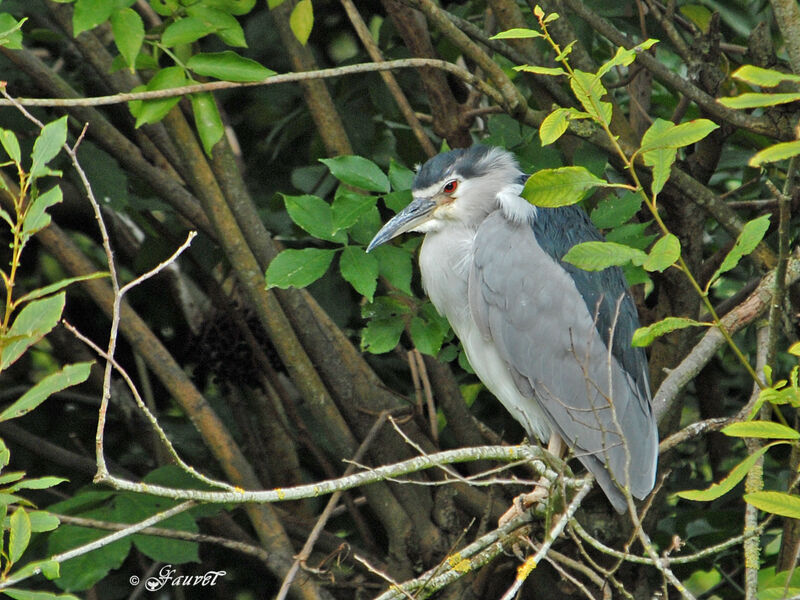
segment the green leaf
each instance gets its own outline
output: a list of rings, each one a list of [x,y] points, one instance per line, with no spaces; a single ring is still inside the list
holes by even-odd
[[[687,146],[701,140],[720,127],[715,123],[707,119],[697,119],[676,125],[658,118],[644,134],[639,152],[643,154],[650,151],[665,148],[677,148]],[[657,125],[660,120],[661,124]]]
[[[560,62],[566,58],[571,53],[573,48],[577,41],[578,40],[574,40],[567,44],[562,50],[554,59],[556,62]]]
[[[340,271],[343,278],[351,284],[356,291],[372,302],[377,285],[377,280],[379,272],[378,259],[373,255],[366,253],[363,248],[356,246],[346,246],[343,250],[340,259]]]
[[[92,362],[84,362],[65,366],[63,369],[47,376],[37,383],[17,400],[0,413],[0,422],[19,417],[31,411],[53,394],[67,388],[85,381],[89,377]]]
[[[16,300],[16,305],[22,305],[32,300],[52,294],[73,283],[83,281],[101,278],[110,276],[108,272],[98,272],[90,274],[83,275],[65,279],[34,290]]]
[[[213,95],[209,92],[193,94],[190,97],[196,127],[206,155],[210,158],[212,154],[213,147],[221,140],[224,133],[224,127],[215,101]]]
[[[779,423],[767,421],[750,421],[734,423],[723,428],[721,432],[731,437],[752,438],[766,438],[791,440],[800,439],[800,433],[794,429],[785,425]]]
[[[613,266],[619,266],[630,262],[640,265],[647,261],[647,254],[641,250],[613,242],[591,241],[574,245],[564,256],[563,260],[587,271],[598,271]]]
[[[108,0],[76,0],[73,14],[73,36],[76,37],[81,33],[92,29],[109,19],[112,13],[116,7],[115,3]]]
[[[548,145],[558,140],[568,128],[568,123],[570,112],[569,108],[558,108],[544,118],[539,129],[539,135],[543,146]]]
[[[601,99],[607,92],[599,77],[594,74],[575,69],[573,72],[573,76],[570,80],[570,85],[574,94],[588,114],[597,121],[602,123],[609,124],[612,117],[612,104]]]
[[[634,61],[637,55],[653,46],[659,40],[649,39],[628,50],[618,46],[615,56],[602,65],[597,71],[597,77],[601,77],[614,68],[620,66],[628,66]]]
[[[389,179],[377,165],[364,157],[351,155],[345,155],[327,159],[320,159],[330,170],[334,177],[344,183],[363,190],[387,193],[390,188]]]
[[[378,260],[379,272],[388,282],[391,285],[412,297],[411,283],[413,273],[412,254],[403,248],[392,245],[383,245],[373,250],[370,254],[375,256]]]
[[[52,476],[45,476],[47,477],[42,477],[30,479],[26,479],[17,483],[9,488],[13,491],[24,489],[37,489],[35,490],[47,489],[55,486],[61,483],[69,481],[68,479]]]
[[[520,65],[513,68],[515,71],[519,71],[548,76],[565,76],[569,74],[560,67],[545,67],[534,65]]]
[[[636,330],[633,335],[631,345],[639,347],[645,347],[651,344],[656,338],[676,330],[685,328],[698,326],[707,327],[712,324],[697,321],[692,319],[681,317],[667,317],[662,320],[645,327],[641,327]]]
[[[415,175],[414,171],[397,162],[392,158],[389,165],[388,176],[392,191],[403,191],[411,189]]]
[[[0,46],[13,50],[20,50],[24,48],[22,44],[23,38],[21,28],[24,22],[28,19],[24,18],[18,21],[9,13],[0,13]]]
[[[789,81],[800,82],[800,76],[790,73],[786,73],[771,69],[766,69],[752,65],[743,65],[731,74],[731,77],[737,80],[762,87],[774,87],[785,81]]]
[[[21,156],[20,147],[16,135],[12,130],[0,129],[0,141],[5,151],[12,160],[17,163],[21,163]]]
[[[15,563],[19,561],[29,544],[31,535],[31,523],[26,510],[20,506],[10,517],[10,528],[8,546],[8,555],[10,563]]]
[[[32,235],[45,228],[51,223],[51,216],[46,212],[48,208],[62,201],[62,192],[59,186],[55,185],[51,189],[35,198],[26,212],[23,225],[23,233],[26,235]]]
[[[34,178],[51,173],[46,166],[59,152],[62,148],[66,141],[67,133],[67,117],[65,116],[44,126],[37,138],[34,144],[33,150],[31,155],[32,161],[30,172],[30,177]]]
[[[132,539],[133,543],[139,551],[153,560],[173,564],[181,564],[189,562],[200,562],[198,551],[199,543],[190,541],[165,538],[153,535],[135,534]],[[113,521],[129,524],[136,523],[175,506],[176,502],[168,499],[132,493],[125,493],[119,495],[114,502],[114,507],[110,517]],[[187,512],[174,516],[159,523],[157,527],[193,533],[199,533],[199,528],[193,516]]]
[[[330,205],[318,196],[310,195],[294,196],[282,195],[289,215],[293,222],[313,236],[322,239],[339,243],[345,243],[348,237],[341,231],[334,232],[332,209]]]
[[[400,318],[394,318],[390,319],[372,319],[362,331],[361,350],[376,354],[382,354],[393,350],[398,344],[404,329],[404,321]]]
[[[150,0],[150,4],[153,8],[155,12],[161,16],[169,17],[178,11],[179,6],[178,4],[178,0]]]
[[[758,491],[743,495],[743,499],[748,503],[765,512],[795,519],[800,519],[800,496],[776,491]]]
[[[250,12],[256,4],[256,0],[205,0],[205,4],[233,15],[244,15]]]
[[[131,545],[131,537],[126,537],[98,549],[65,561],[61,565],[61,575],[54,583],[61,588],[72,591],[78,591],[90,588],[105,577],[112,570],[120,567],[129,553]],[[48,536],[48,555],[54,555],[87,544],[107,535],[110,532],[63,524]],[[84,517],[110,520],[108,507],[80,514]]]
[[[9,464],[10,458],[10,453],[7,447],[2,439],[0,437],[0,471],[4,468]]]
[[[656,242],[650,251],[647,259],[642,266],[646,270],[651,272],[656,271],[662,272],[676,262],[680,256],[681,252],[681,247],[680,242],[677,237],[672,234],[667,234]]]
[[[729,108],[738,109],[743,109],[772,106],[793,102],[800,100],[800,92],[793,92],[791,93],[777,93],[773,94],[761,93],[744,93],[734,97],[719,98],[718,102]]]
[[[543,37],[543,34],[533,29],[521,28],[514,28],[507,30],[490,37],[489,39],[521,39],[538,38]]]
[[[708,33],[712,14],[710,10],[704,6],[697,4],[687,4],[679,7],[679,11],[700,29],[704,33]]]
[[[299,42],[305,47],[313,27],[314,21],[313,6],[311,0],[300,0],[291,11],[289,24],[292,31]]]
[[[331,249],[306,248],[301,250],[288,249],[284,250],[273,259],[266,271],[266,284],[267,288],[277,287],[283,289],[290,287],[306,287],[324,275],[330,265],[336,251]]]
[[[275,75],[275,71],[267,68],[255,61],[241,56],[233,51],[225,51],[213,53],[201,53],[193,55],[188,61],[186,66],[196,74],[215,78],[226,81],[243,82],[261,81]]]
[[[742,481],[761,456],[772,446],[784,442],[776,442],[767,445],[761,448],[753,454],[747,457],[731,470],[729,474],[718,483],[715,483],[705,490],[689,490],[678,492],[677,496],[688,500],[708,502],[719,498],[732,490],[738,483]]]
[[[521,195],[533,205],[545,207],[554,207],[572,205],[582,200],[588,191],[596,187],[611,186],[608,182],[594,175],[584,167],[574,166],[568,166],[555,169],[547,169],[536,172],[528,179]]]
[[[200,19],[206,27],[212,28],[212,32],[223,41],[226,45],[234,47],[247,47],[243,29],[237,20],[230,14],[226,12],[209,6],[205,3],[191,3],[187,8],[187,14],[194,18]]]
[[[144,124],[155,123],[161,120],[179,101],[180,96],[141,101],[137,100],[129,102],[129,109],[136,118],[136,128]],[[160,70],[153,76],[144,89],[149,91],[170,89],[183,86],[188,83],[183,68],[176,66],[172,66]],[[142,91],[142,88],[137,87],[132,91]]]
[[[141,49],[145,33],[144,23],[138,13],[130,8],[122,8],[114,13],[111,17],[111,25],[115,43],[119,51],[129,66],[132,72],[135,70],[135,65],[136,59]]]
[[[375,197],[359,193],[349,190],[343,186],[339,186],[336,191],[334,199],[331,207],[332,213],[332,229],[333,233],[347,229],[353,225],[365,214],[374,207],[376,201]]]
[[[42,573],[47,579],[52,580],[57,579],[60,575],[60,563],[54,560],[44,560],[38,562]],[[59,595],[61,596],[56,596],[57,598],[72,597],[71,595]]]
[[[51,531],[57,528],[60,523],[60,519],[52,513],[41,510],[35,510],[28,513],[31,524],[31,528],[32,532],[37,533]]]
[[[415,347],[424,354],[436,357],[440,351],[445,338],[449,330],[449,326],[446,321],[437,315],[432,319],[422,318],[419,316],[412,318],[409,327],[409,332]]]
[[[0,476],[0,485],[4,485],[15,482],[23,478],[27,474],[23,471],[14,471],[12,472],[8,472]]]
[[[800,154],[800,141],[796,140],[797,141],[779,143],[764,149],[755,154],[748,162],[748,166],[754,167],[758,167],[765,163],[775,162],[789,158]]]
[[[15,600],[79,600],[77,597],[71,594],[56,594],[51,592],[41,591],[24,590],[13,588],[4,588],[3,593]],[[52,563],[55,561],[42,561],[41,567],[46,563]],[[57,566],[59,563],[53,563]]]
[[[663,188],[670,175],[671,167],[675,160],[677,155],[677,148],[659,148],[659,149],[648,151],[642,153],[643,162],[648,166],[653,167],[653,181],[651,187],[653,196],[657,196]],[[657,118],[644,134],[642,141],[643,145],[666,134],[670,129],[674,128],[674,124],[669,121]]]
[[[219,27],[213,23],[209,23],[198,17],[188,16],[174,22],[167,26],[162,35],[161,41],[165,46],[170,47],[191,43],[208,35],[217,31]]]
[[[640,210],[643,201],[641,195],[634,192],[627,192],[621,196],[610,195],[598,203],[591,213],[591,219],[595,226],[601,229],[617,227],[626,223]]]
[[[743,257],[753,252],[765,235],[769,227],[770,221],[770,215],[766,214],[750,221],[745,224],[734,245],[707,284],[707,288],[722,274],[736,267]]]
[[[59,320],[65,304],[65,294],[63,293],[29,303],[20,311],[4,338],[0,338],[0,372],[6,368],[20,357],[28,347],[37,342],[56,326]]]

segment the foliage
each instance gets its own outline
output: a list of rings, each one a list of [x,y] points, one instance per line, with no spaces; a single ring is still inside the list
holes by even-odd
[[[643,518],[611,516],[601,496],[586,498],[574,521],[557,512],[533,519],[536,544],[516,579],[524,599],[546,589],[564,599],[605,593],[773,599],[800,590],[792,552],[798,537],[798,382],[796,330],[796,203],[798,72],[793,19],[776,19],[778,2],[754,12],[749,3],[660,5],[563,2],[529,10],[514,2],[481,3],[413,1],[414,19],[407,5],[291,0],[153,0],[22,2],[7,0],[0,7],[0,51],[11,96],[91,97],[123,94],[92,103],[4,109],[0,119],[4,302],[0,326],[0,512],[3,517],[0,587],[11,598],[52,598],[74,590],[112,598],[132,593],[130,580],[162,561],[192,575],[225,570],[225,589],[209,587],[210,597],[275,595],[325,505],[311,498],[271,506],[244,503],[241,490],[290,488],[344,474],[343,458],[376,467],[434,451],[521,439],[518,426],[477,383],[447,323],[424,297],[414,264],[420,236],[407,236],[365,252],[380,224],[410,202],[414,168],[434,151],[479,142],[504,146],[530,174],[522,195],[541,207],[581,203],[606,239],[573,247],[564,260],[586,270],[621,267],[634,289],[644,324],[631,341],[648,349],[662,435],[661,480]],[[378,568],[414,595],[509,596],[516,557],[499,555],[494,522],[518,489],[496,472],[489,475],[491,486],[440,485],[441,473],[415,474],[417,485],[382,483],[366,486],[324,525],[292,588],[297,598],[402,597],[375,574]],[[391,62],[421,51],[449,62],[447,76],[437,67],[340,74],[378,55]],[[188,506],[178,499],[228,493],[232,503]],[[173,255],[189,227],[201,233],[184,256]],[[339,75],[323,82],[309,76],[325,66]],[[463,477],[487,468],[481,463],[457,467]],[[107,366],[104,374],[92,371],[92,355]],[[568,505],[581,484],[569,479]]]

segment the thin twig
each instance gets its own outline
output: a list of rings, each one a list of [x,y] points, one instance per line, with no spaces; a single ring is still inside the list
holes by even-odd
[[[94,550],[105,547],[118,540],[123,539],[141,531],[146,528],[188,510],[196,504],[192,501],[187,501],[151,516],[144,520],[86,544],[77,547],[65,552],[51,556],[47,561],[51,562],[62,563],[72,558],[84,555]],[[4,589],[42,572],[40,567],[35,567],[29,570],[23,566],[24,573],[18,576],[12,575],[0,582],[0,589]]]
[[[170,529],[159,527],[147,527],[137,532],[143,535],[150,535],[199,543],[212,543],[228,549],[250,555],[265,563],[269,560],[269,553],[261,547],[226,538],[175,529]],[[63,523],[96,529],[119,531],[126,529],[130,524],[113,522],[56,513],[51,513]]]
[[[135,100],[143,100],[174,97],[196,93],[235,88],[276,85],[365,73],[385,71],[397,69],[429,67],[443,70],[454,75],[468,84],[475,87],[501,105],[505,105],[505,97],[493,87],[467,70],[443,60],[422,58],[410,58],[376,63],[365,63],[313,71],[278,74],[256,82],[241,82],[219,81],[196,84],[167,89],[138,92],[128,92],[98,97],[61,99],[57,98],[25,98],[0,100],[0,106],[14,105],[56,107],[95,106],[119,104]]]
[[[75,337],[88,346],[100,356],[110,362],[123,379],[131,392],[135,401],[145,417],[151,424],[158,437],[164,445],[169,454],[179,467],[197,479],[215,487],[219,487],[229,490],[236,490],[235,486],[209,478],[196,470],[182,459],[153,414],[144,402],[136,386],[128,373],[113,357],[109,357],[101,348],[67,321],[62,319],[62,323]]]
[[[290,588],[300,568],[309,557],[318,538],[331,516],[343,493],[342,489],[332,495],[316,522],[302,549],[295,559],[283,581],[275,600],[283,600],[287,597]],[[354,462],[360,461],[374,441],[389,415],[388,411],[382,411],[370,429],[353,457]],[[351,463],[345,471],[344,476],[352,474],[356,467]]]
[[[391,71],[381,71],[380,75],[403,115],[426,155],[431,157],[438,153],[422,126],[405,94]],[[385,61],[378,46],[352,0],[340,0],[355,30],[371,59],[377,63]]]
[[[572,519],[583,499],[591,489],[593,484],[593,477],[588,477],[583,486],[573,498],[564,513],[560,515],[554,524],[548,532],[544,541],[534,555],[528,557],[524,563],[520,566],[514,583],[506,592],[500,600],[510,600],[514,598],[517,592],[527,578],[533,568],[537,566],[539,562],[545,558],[552,545],[561,534],[566,526]]]

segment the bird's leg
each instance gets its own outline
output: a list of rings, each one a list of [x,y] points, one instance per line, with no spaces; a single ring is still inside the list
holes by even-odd
[[[549,493],[550,482],[543,476],[538,481],[531,492],[519,495],[515,498],[512,505],[500,519],[498,524],[502,525],[522,514],[532,506],[546,498]],[[558,433],[552,432],[547,447],[547,452],[560,459],[565,449],[565,445]]]

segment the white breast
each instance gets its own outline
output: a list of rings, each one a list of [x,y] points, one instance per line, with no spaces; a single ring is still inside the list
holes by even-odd
[[[468,289],[469,275],[473,258],[474,230],[451,223],[447,228],[427,233],[420,251],[419,261],[423,285],[427,294],[438,311],[447,318],[462,344],[472,367],[479,378],[504,406],[527,429],[545,442],[550,438],[550,427],[535,400],[521,395],[504,361],[493,343],[482,336],[470,312]]]

